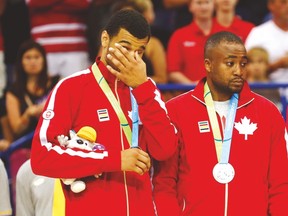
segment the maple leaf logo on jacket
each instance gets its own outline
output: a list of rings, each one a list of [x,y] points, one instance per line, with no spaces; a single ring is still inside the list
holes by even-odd
[[[257,128],[257,123],[250,123],[250,118],[249,120],[246,116],[243,118],[241,118],[241,123],[239,122],[235,122],[235,127],[239,132],[239,134],[244,134],[245,136],[245,140],[249,139],[248,138],[248,135],[253,135],[253,133]]]

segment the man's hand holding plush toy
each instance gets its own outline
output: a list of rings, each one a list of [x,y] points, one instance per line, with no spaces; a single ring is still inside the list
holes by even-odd
[[[57,139],[61,146],[68,148],[76,148],[90,151],[99,150],[105,150],[105,147],[100,144],[96,143],[96,139],[97,135],[95,130],[91,127],[87,126],[83,126],[76,134],[73,130],[70,130],[70,141],[68,137],[69,136],[61,135],[57,136]],[[86,185],[84,181],[74,178],[70,179],[61,179],[64,184],[66,185],[70,185],[71,189],[74,193],[79,193],[85,190],[86,189]],[[94,175],[96,177],[94,178],[99,178],[102,174],[102,173]]]

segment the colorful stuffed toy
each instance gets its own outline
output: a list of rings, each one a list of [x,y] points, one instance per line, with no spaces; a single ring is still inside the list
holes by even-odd
[[[106,150],[104,146],[98,143],[96,143],[97,134],[95,130],[91,127],[87,126],[83,126],[76,134],[74,130],[70,130],[70,141],[67,136],[63,135],[61,135],[57,136],[58,142],[59,142],[61,146],[63,146],[67,148],[74,148],[92,151],[98,150],[102,151]],[[61,179],[65,185],[70,185],[71,190],[75,193],[79,193],[85,190],[86,189],[86,185],[84,181],[74,178],[70,179]],[[94,177],[98,178],[103,174],[101,173],[94,176]]]

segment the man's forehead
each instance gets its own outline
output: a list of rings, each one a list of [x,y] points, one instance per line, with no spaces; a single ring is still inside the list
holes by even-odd
[[[123,28],[120,28],[119,32],[114,36],[117,37],[122,38],[127,40],[129,38],[133,38],[140,41],[142,40],[146,41],[145,40],[147,41],[148,40],[148,36],[144,38],[138,38],[132,34],[127,30]]]
[[[235,55],[235,54],[240,55],[247,55],[245,47],[243,44],[232,42],[222,41],[224,42],[222,42],[216,46],[214,50],[222,53],[226,56]]]
[[[141,39],[138,38],[134,36],[126,30],[125,29],[121,29],[117,35],[111,40],[113,40],[118,43],[122,45],[129,46],[137,47],[142,48],[140,47],[145,48],[148,42],[148,37]]]

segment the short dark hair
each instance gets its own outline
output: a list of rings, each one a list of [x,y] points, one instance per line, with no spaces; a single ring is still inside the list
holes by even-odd
[[[209,56],[210,50],[214,48],[220,44],[220,43],[225,42],[231,43],[240,44],[244,46],[244,44],[242,40],[236,35],[230,32],[226,31],[221,31],[211,35],[207,40],[204,49],[204,58],[208,58]]]
[[[142,39],[148,37],[149,40],[151,36],[151,32],[150,27],[148,23],[144,17],[138,12],[136,10],[130,9],[122,9],[114,14],[108,22],[104,29],[105,30],[106,30],[110,37],[113,37],[117,35],[121,28],[125,29],[126,30],[135,37],[139,39]]]

